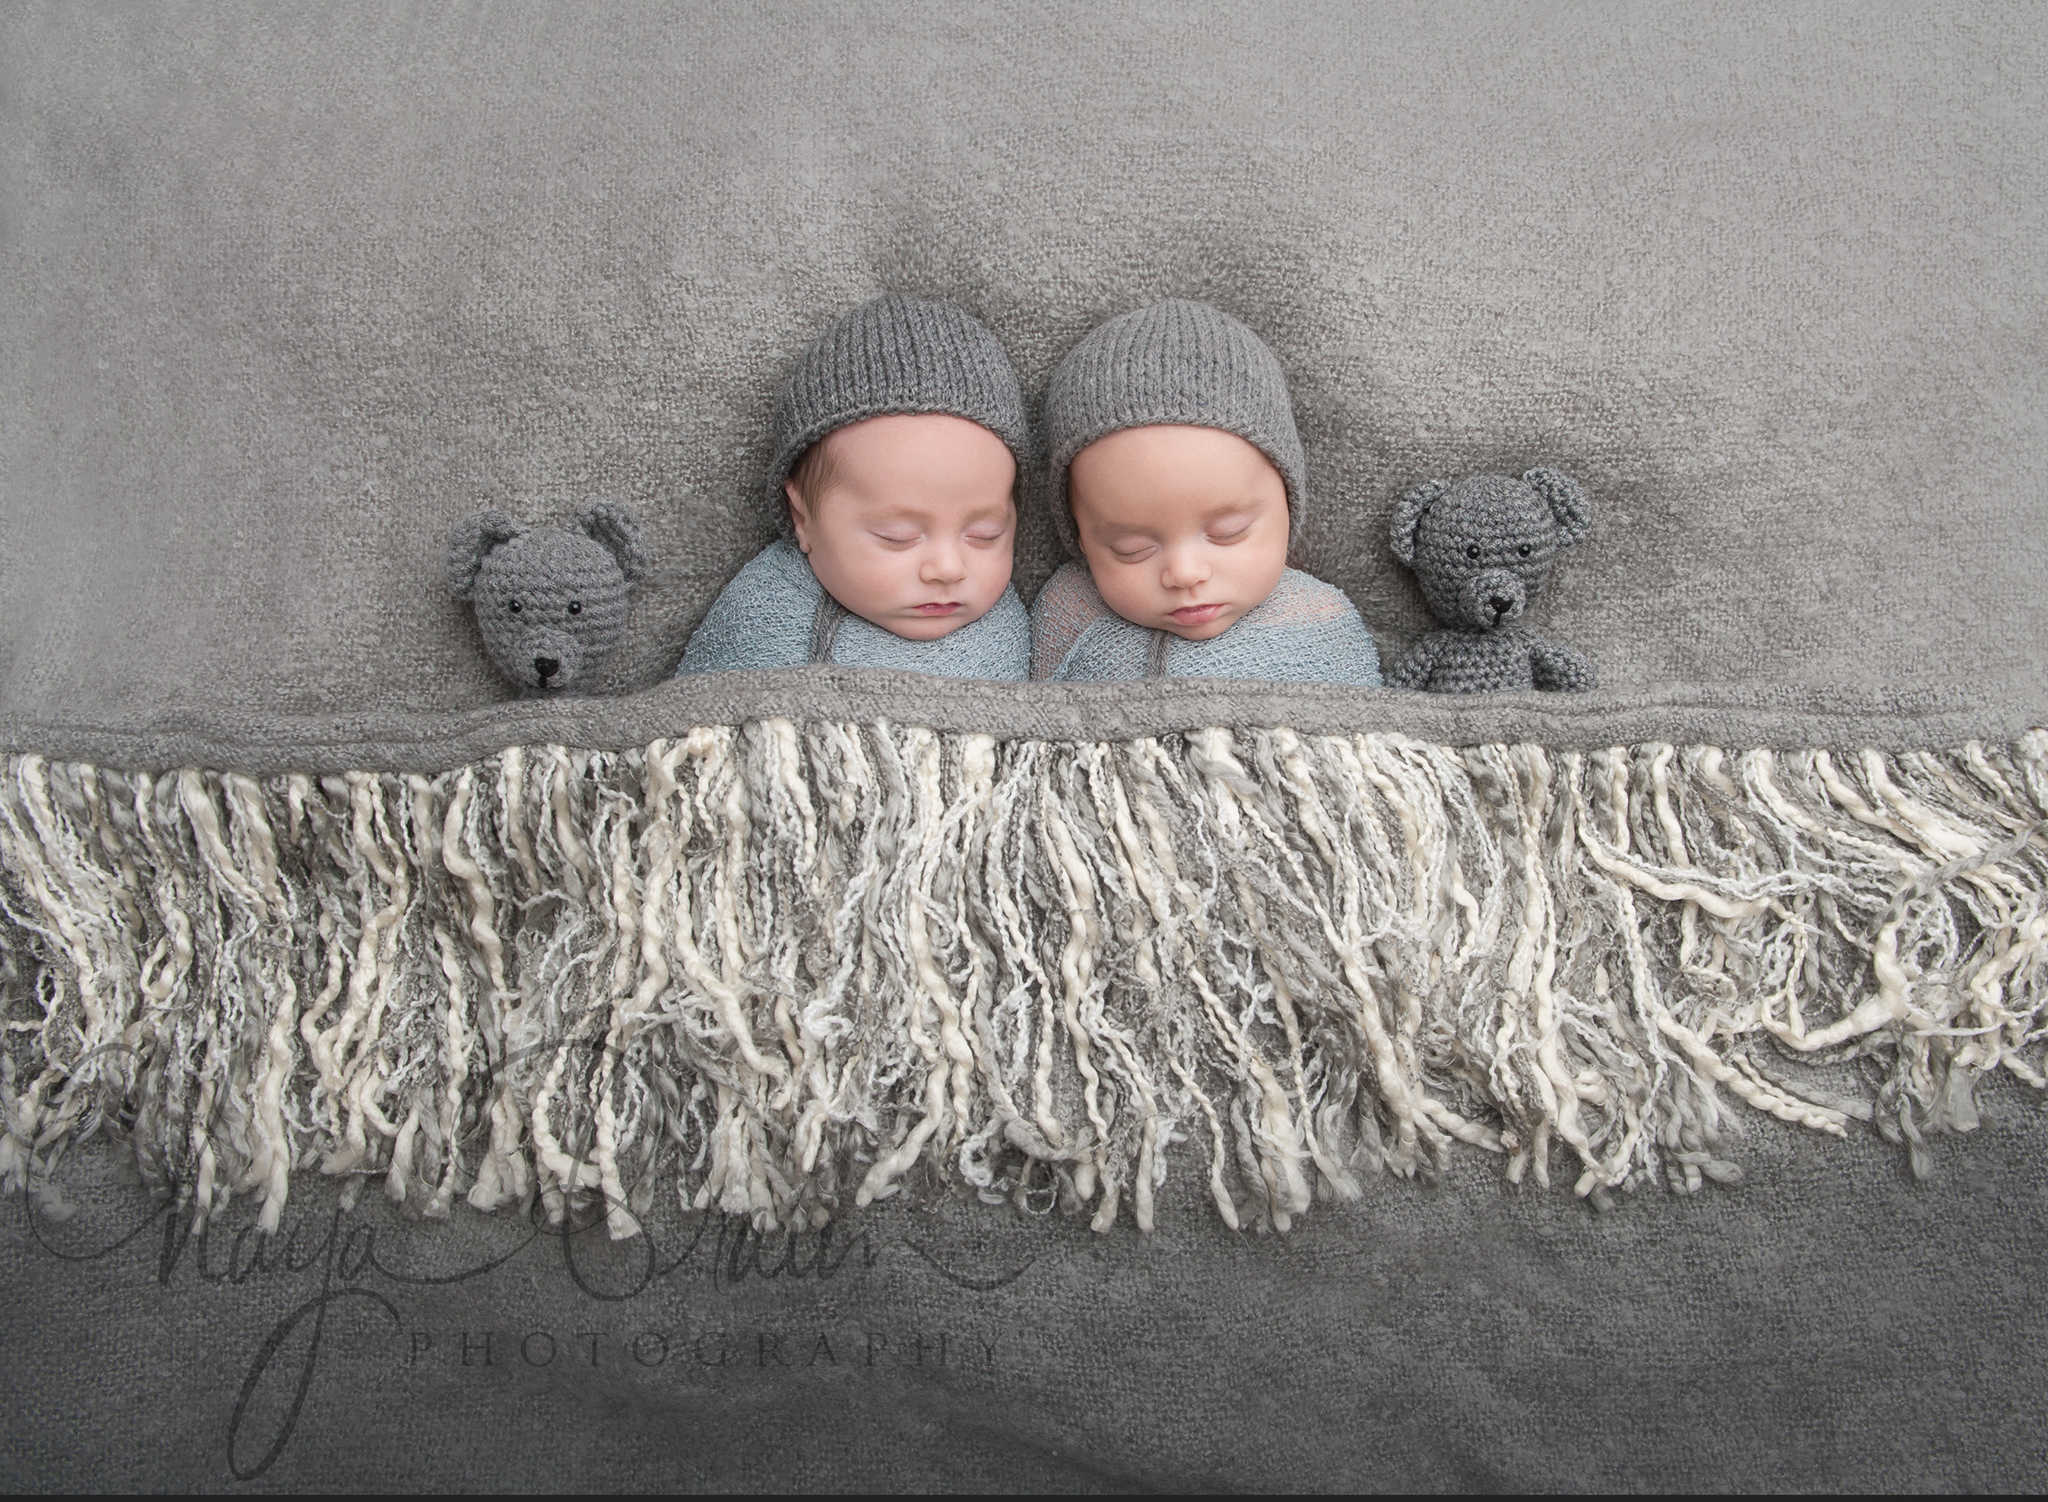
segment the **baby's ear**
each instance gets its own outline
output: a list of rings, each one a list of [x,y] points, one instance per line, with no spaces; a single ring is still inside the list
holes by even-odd
[[[1390,537],[1393,553],[1400,562],[1409,567],[1414,565],[1416,533],[1425,510],[1449,489],[1449,481],[1432,480],[1411,488],[1402,495],[1395,508],[1390,530]]]
[[[585,508],[579,519],[581,529],[612,553],[628,583],[638,583],[652,571],[653,557],[636,514],[621,502],[597,501]]]
[[[792,533],[798,545],[805,553],[809,552],[808,532],[810,517],[807,502],[794,477],[784,480],[783,489]]]
[[[1559,547],[1575,545],[1586,536],[1590,528],[1590,502],[1584,490],[1577,481],[1557,470],[1537,467],[1525,472],[1522,478],[1546,503],[1557,525]]]
[[[461,600],[473,599],[477,579],[484,559],[492,549],[523,534],[526,528],[496,508],[486,508],[456,522],[450,532],[446,562],[447,577],[452,593]]]

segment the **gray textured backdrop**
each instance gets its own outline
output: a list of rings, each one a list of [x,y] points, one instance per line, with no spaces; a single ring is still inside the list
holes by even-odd
[[[519,739],[626,745],[701,717],[804,710],[1062,735],[1244,719],[1408,728],[1438,738],[1958,741],[2048,720],[2048,499],[2048,28],[2038,7],[1216,7],[1095,4],[546,9],[7,6],[0,34],[0,745],[63,754],[246,767],[449,764]],[[1565,1195],[1503,1192],[1486,1164],[1437,1189],[1391,1186],[1284,1239],[1234,1238],[1192,1206],[1149,1241],[970,1206],[869,1216],[883,1253],[860,1277],[719,1289],[696,1262],[635,1302],[594,1302],[533,1248],[496,1274],[436,1289],[380,1279],[334,1306],[298,1430],[265,1482],[322,1485],[2037,1486],[2043,1484],[2042,1117],[2016,1090],[1917,1188],[1880,1144],[1822,1147],[1753,1123],[1748,1186],[1596,1216]],[[999,331],[1034,393],[1062,348],[1100,317],[1168,292],[1212,298],[1263,331],[1288,367],[1312,469],[1305,552],[1396,641],[1420,628],[1419,604],[1382,543],[1392,494],[1430,473],[1550,462],[1582,476],[1602,510],[1542,617],[1599,658],[1610,686],[1583,704],[1451,705],[1306,692],[946,689],[828,673],[654,689],[722,579],[771,533],[754,496],[775,380],[820,322],[883,287],[959,297]],[[4,1479],[16,1485],[224,1485],[234,1400],[268,1332],[320,1288],[313,1272],[207,1283],[190,1247],[159,1286],[156,1232],[101,1260],[61,1261],[12,1207],[0,1219]],[[614,677],[631,696],[573,706],[506,706],[437,570],[447,523],[485,496],[537,516],[599,493],[640,504],[666,560]],[[394,1266],[461,1266],[518,1229],[466,1221],[453,1232],[380,1231]],[[870,1330],[889,1360],[919,1331],[997,1341],[988,1365],[860,1367]],[[73,1243],[142,1212],[89,1154]],[[760,1335],[838,1342],[826,1371],[758,1366]],[[907,1246],[912,1237],[976,1276],[1029,1266],[998,1293],[957,1288]],[[726,1329],[742,1353],[730,1369],[685,1365],[680,1338]],[[558,1337],[558,1365],[530,1369],[511,1344],[538,1329]],[[629,1341],[674,1336],[670,1366],[635,1368]],[[461,1336],[491,1330],[498,1366],[461,1367]],[[1053,562],[1037,525],[1022,554],[1027,593]],[[317,1241],[322,1188],[308,1182],[291,1213]],[[277,1390],[262,1386],[247,1430],[260,1453]],[[588,1330],[610,1365],[575,1367]]]
[[[1057,354],[1097,319],[1169,292],[1215,299],[1265,333],[1289,371],[1312,470],[1304,554],[1396,642],[1421,628],[1420,602],[1383,543],[1393,494],[1435,473],[1549,462],[1584,478],[1599,508],[1594,540],[1569,558],[1543,618],[1600,660],[1609,687],[1556,724],[1528,701],[1464,715],[1455,738],[1430,706],[1352,698],[1334,717],[1453,738],[1643,739],[1631,710],[1668,704],[1667,738],[1795,741],[1821,711],[1849,738],[1912,743],[2014,733],[2046,717],[2048,372],[2048,31],[2037,8],[1538,7],[996,5],[518,9],[99,7],[9,6],[0,33],[0,425],[4,455],[0,723],[8,745],[127,761],[186,755],[153,731],[210,734],[216,761],[259,767],[278,745],[309,765],[350,715],[427,760],[461,709],[506,741],[497,685],[437,570],[447,523],[486,496],[534,517],[606,493],[644,507],[668,571],[640,602],[616,686],[659,681],[722,580],[772,532],[756,494],[775,382],[802,342],[845,306],[884,287],[958,297],[998,330],[1035,395]],[[1126,693],[1130,723],[1043,688],[985,703],[897,684],[871,692],[901,718],[976,720],[1007,731],[1185,721],[1171,691]],[[539,722],[618,744],[654,723],[734,712],[733,693],[661,690]],[[1030,526],[1019,575],[1028,595],[1052,564],[1050,535]],[[804,688],[751,685],[737,707],[801,700]],[[1225,718],[1276,715],[1255,692]]]

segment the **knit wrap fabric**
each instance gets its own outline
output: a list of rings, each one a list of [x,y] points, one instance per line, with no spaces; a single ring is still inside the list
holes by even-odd
[[[1068,492],[1068,468],[1077,453],[1100,438],[1127,428],[1158,424],[1205,426],[1233,433],[1259,448],[1283,476],[1291,516],[1299,516],[1305,493],[1305,461],[1283,370],[1275,353],[1243,322],[1206,303],[1171,298],[1106,321],[1081,339],[1055,367],[1046,398],[1044,420],[1050,470],[1050,504],[1053,521],[1070,556],[1080,556]]]
[[[1022,471],[1032,455],[1029,422],[1014,367],[991,331],[963,309],[948,302],[890,294],[863,303],[835,322],[805,350],[779,393],[774,420],[775,447],[766,492],[786,536],[793,535],[783,493],[784,483],[809,447],[836,429],[867,418],[889,414],[948,414],[972,420],[995,433],[1009,448]]]
[[[776,541],[745,565],[724,589],[690,639],[676,676],[696,673],[801,666],[814,663],[906,670],[945,677],[1023,680],[1030,674],[1031,619],[1013,585],[1006,588],[994,607],[978,619],[932,641],[904,639],[838,607],[824,591],[799,547],[785,539]]]
[[[1069,563],[1054,573],[1032,606],[1032,678],[1065,681],[1190,677],[1330,683],[1375,687],[1382,683],[1376,641],[1343,591],[1302,571],[1287,568],[1270,596],[1218,636],[1204,640],[1189,640],[1127,621],[1105,605],[1085,564]]]

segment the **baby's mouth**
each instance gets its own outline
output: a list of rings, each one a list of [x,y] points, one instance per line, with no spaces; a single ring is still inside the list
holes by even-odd
[[[1204,623],[1213,619],[1225,609],[1225,604],[1218,602],[1181,607],[1171,612],[1171,618],[1180,624],[1191,625]]]
[[[944,601],[921,604],[913,608],[915,613],[925,616],[944,616],[958,611],[963,608],[961,602],[953,601]]]

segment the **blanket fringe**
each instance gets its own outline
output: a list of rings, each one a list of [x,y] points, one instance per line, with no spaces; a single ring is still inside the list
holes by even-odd
[[[759,720],[615,753],[523,747],[434,778],[369,772],[260,779],[188,769],[156,776],[13,756],[0,795],[0,1179],[41,1182],[73,1140],[106,1131],[131,1141],[146,1177],[208,1213],[246,1193],[274,1229],[297,1170],[372,1177],[421,1214],[539,1204],[553,1216],[600,1212],[625,1236],[658,1194],[784,1226],[957,1176],[986,1199],[1151,1227],[1170,1165],[1192,1159],[1225,1223],[1285,1228],[1320,1195],[1353,1199],[1374,1176],[1433,1173],[1459,1144],[1499,1155],[1509,1180],[1561,1181],[1599,1203],[1615,1190],[1733,1180],[1731,1106],[1838,1136],[1867,1121],[1927,1169],[1929,1135],[1976,1125],[1975,1084],[1994,1069],[2048,1086],[2048,735],[1938,752],[1787,752],[1646,744],[1587,753],[1222,728],[1114,744],[1011,741],[893,726]]]

